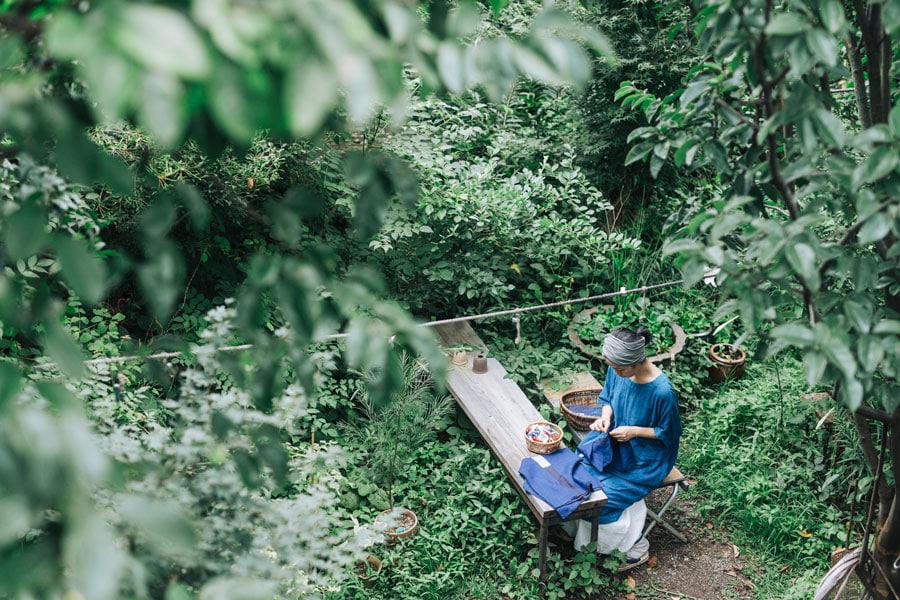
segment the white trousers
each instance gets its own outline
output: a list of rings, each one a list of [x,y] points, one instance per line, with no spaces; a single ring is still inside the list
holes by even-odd
[[[644,538],[642,533],[646,519],[647,508],[643,498],[625,509],[619,519],[612,523],[598,525],[597,547],[596,551],[601,554],[610,554],[617,549],[626,554],[627,558],[640,558],[649,548],[649,542]],[[567,533],[574,537],[574,547],[577,551],[581,551],[590,543],[591,533],[591,522],[583,519],[579,519],[575,521],[565,522],[561,525]]]

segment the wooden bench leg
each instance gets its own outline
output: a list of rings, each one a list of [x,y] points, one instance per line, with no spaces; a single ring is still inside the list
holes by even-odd
[[[549,525],[546,520],[542,520],[540,528],[539,541],[539,580],[543,582],[546,577],[546,557],[549,534]]]

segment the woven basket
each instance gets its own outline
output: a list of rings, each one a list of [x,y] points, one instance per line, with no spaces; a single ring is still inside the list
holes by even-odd
[[[549,454],[554,452],[559,448],[563,435],[562,429],[556,425],[545,421],[536,421],[528,424],[525,428],[524,435],[527,447],[530,452],[541,454]],[[555,434],[555,440],[550,442],[541,442],[536,440],[532,440],[528,435],[529,430],[535,425],[543,425],[550,426],[553,430]]]
[[[569,406],[578,405],[596,405],[600,389],[587,389],[585,390],[573,391],[564,393],[560,399],[560,408],[562,413],[570,427],[577,430],[588,430],[590,426],[598,417],[593,415],[585,415],[579,414],[569,409]]]

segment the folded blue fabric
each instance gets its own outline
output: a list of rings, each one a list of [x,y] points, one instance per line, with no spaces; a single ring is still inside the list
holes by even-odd
[[[551,454],[524,458],[520,464],[519,473],[525,480],[523,488],[529,493],[542,499],[550,505],[565,519],[595,490],[602,489],[602,484],[586,467],[579,456],[567,448],[562,448]]]
[[[601,416],[603,407],[599,405],[584,405],[574,404],[572,405],[567,405],[566,409],[573,413],[585,416],[594,416],[599,417]]]

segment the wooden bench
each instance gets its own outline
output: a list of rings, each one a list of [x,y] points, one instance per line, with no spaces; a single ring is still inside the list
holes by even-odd
[[[688,485],[686,478],[677,467],[673,468],[656,490],[664,490],[662,502],[656,509],[648,504],[647,509],[647,521],[643,532],[645,536],[658,524],[664,528],[681,541],[686,543],[687,539],[681,532],[663,519],[665,513],[674,502],[679,492],[687,489]],[[569,376],[541,382],[541,388],[545,399],[558,410],[563,394],[573,391],[579,391],[602,388],[599,382],[589,372],[580,372]],[[570,432],[575,440],[580,441],[587,435],[588,431],[579,430],[569,427]]]
[[[500,462],[513,485],[539,523],[539,567],[541,580],[545,579],[547,547],[550,527],[568,520],[590,518],[594,523],[592,541],[596,541],[596,525],[607,496],[601,491],[596,491],[566,519],[562,518],[551,505],[525,491],[523,478],[518,472],[522,459],[534,456],[525,444],[524,431],[529,423],[544,419],[515,382],[507,378],[507,372],[496,359],[487,358],[487,372],[477,373],[471,369],[476,352],[468,352],[467,366],[451,366],[447,379],[447,388],[478,431],[492,453]],[[443,344],[449,346],[465,344],[474,347],[484,348],[484,344],[466,321],[434,326]]]

